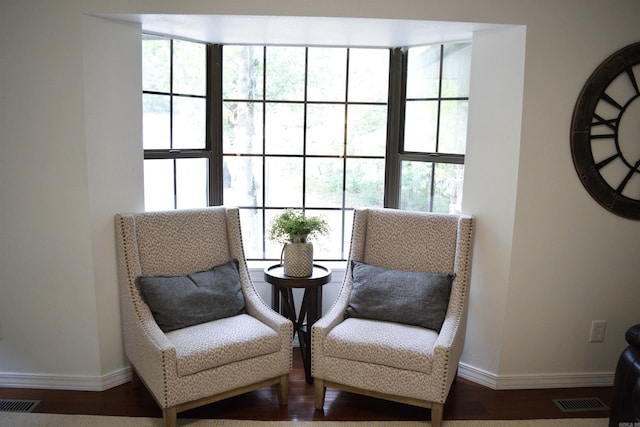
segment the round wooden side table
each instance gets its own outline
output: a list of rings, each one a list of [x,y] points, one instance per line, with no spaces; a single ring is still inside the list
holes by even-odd
[[[306,382],[310,384],[314,381],[311,375],[311,326],[322,316],[322,286],[330,282],[331,278],[331,269],[314,263],[312,276],[302,277],[285,276],[282,263],[264,268],[264,280],[272,285],[272,308],[292,321],[294,325],[294,330],[298,335],[305,373]],[[292,290],[296,288],[304,288],[304,293],[299,312],[296,312]]]

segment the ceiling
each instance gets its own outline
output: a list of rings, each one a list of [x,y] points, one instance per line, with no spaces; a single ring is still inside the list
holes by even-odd
[[[104,18],[141,24],[143,31],[200,41],[227,44],[251,44],[360,47],[384,47],[411,46],[449,41],[470,41],[474,32],[499,28],[505,25],[455,22],[384,19],[262,16],[214,15],[123,14],[117,15],[99,15]]]

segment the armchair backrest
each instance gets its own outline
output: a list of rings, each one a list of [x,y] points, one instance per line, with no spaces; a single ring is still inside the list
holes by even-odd
[[[228,222],[229,209],[222,207],[200,209],[121,214],[118,219],[124,242],[123,254],[128,265],[128,274],[137,276],[174,275],[182,275],[211,268],[212,266],[222,264],[235,257],[244,262],[240,238],[230,228]]]
[[[350,255],[351,259],[387,268],[415,271],[448,273],[453,271],[457,274],[464,273],[463,266],[456,264],[463,256],[468,254],[470,244],[471,224],[471,217],[462,215],[453,215],[386,209],[363,209],[355,211],[351,251]]]
[[[355,209],[349,261],[353,260],[375,265],[384,268],[420,272],[455,273],[448,310],[455,314],[453,323],[461,323],[460,333],[464,333],[468,300],[471,262],[473,218],[467,215],[444,214],[387,209],[370,209]],[[344,285],[350,290],[353,283],[350,262],[348,262]],[[450,327],[449,323],[445,321],[445,328]]]
[[[245,298],[254,296],[256,292],[249,275],[244,254],[238,208],[210,207],[199,209],[121,214],[116,215],[116,235],[118,258],[118,268],[123,324],[128,325],[142,324],[153,319],[149,308],[142,299],[135,280],[140,276],[179,276],[208,269],[236,258],[239,262],[240,281]],[[134,351],[136,342],[132,335],[125,334],[125,348],[129,351]]]

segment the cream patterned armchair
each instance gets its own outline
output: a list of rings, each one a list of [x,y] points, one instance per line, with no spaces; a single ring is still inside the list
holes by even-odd
[[[323,409],[326,389],[330,387],[431,409],[431,424],[436,427],[442,424],[443,406],[456,373],[464,342],[468,301],[473,218],[465,215],[449,215],[386,209],[363,209],[355,211],[350,254],[343,284],[335,303],[323,317],[312,326],[312,375],[315,379],[315,409]]]
[[[125,350],[132,367],[134,385],[140,378],[162,409],[165,426],[175,426],[178,412],[271,385],[277,385],[279,403],[286,406],[288,398],[288,380],[291,367],[293,327],[291,322],[275,312],[257,294],[248,272],[244,255],[238,208],[211,207],[202,209],[115,215],[121,306]]]

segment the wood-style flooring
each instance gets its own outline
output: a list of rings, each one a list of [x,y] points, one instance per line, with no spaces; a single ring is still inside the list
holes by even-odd
[[[266,388],[178,414],[179,418],[204,418],[301,421],[316,420],[334,421],[341,420],[379,421],[384,420],[430,420],[430,410],[329,389],[327,389],[324,411],[314,411],[314,387],[305,382],[299,349],[295,348],[293,357],[294,365],[290,378],[288,406],[279,407],[275,388]],[[554,389],[512,390],[497,391],[458,377],[452,388],[444,408],[444,420],[485,419],[504,419],[605,418],[609,416],[608,410],[584,412],[562,413],[552,399],[599,397],[608,407],[611,403],[612,387]],[[135,389],[128,383],[102,392],[0,388],[0,399],[26,399],[41,400],[32,412],[45,413],[161,417],[161,411],[149,393],[142,387]]]

